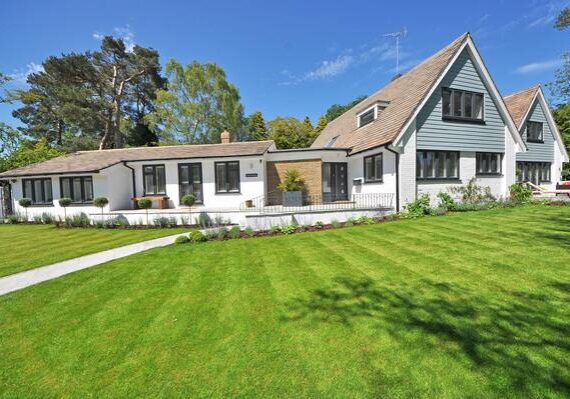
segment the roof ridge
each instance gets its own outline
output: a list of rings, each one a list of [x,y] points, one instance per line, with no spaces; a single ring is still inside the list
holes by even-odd
[[[266,143],[270,143],[274,140],[258,140],[256,141],[244,141],[225,143],[215,143],[193,144],[174,144],[170,145],[158,146],[143,146],[133,147],[119,148],[107,149],[89,150],[85,150],[77,151],[73,153],[67,155],[84,153],[107,152],[116,152],[130,150],[139,150],[161,148],[187,147],[210,146],[226,145],[245,144]]]
[[[516,91],[511,93],[504,96],[502,97],[504,98],[509,97],[528,91],[533,90],[531,89],[537,90],[541,88],[541,85],[539,84],[535,84],[535,85],[522,89]]]

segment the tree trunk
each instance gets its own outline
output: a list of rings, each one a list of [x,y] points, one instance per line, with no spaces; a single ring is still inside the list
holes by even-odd
[[[112,122],[114,137],[114,144],[115,144],[114,148],[123,148],[124,144],[123,135],[120,129],[120,98],[118,95],[113,102],[113,113]]]

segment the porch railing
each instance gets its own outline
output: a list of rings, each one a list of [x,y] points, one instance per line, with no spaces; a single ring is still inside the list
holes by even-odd
[[[241,204],[240,209],[246,211],[265,213],[292,213],[297,212],[351,210],[364,209],[389,209],[394,207],[394,194],[390,193],[378,193],[356,194],[345,196],[336,196],[328,194],[311,195],[303,194],[301,204],[290,206],[283,205],[282,196],[282,192],[272,192],[265,196],[260,196]]]

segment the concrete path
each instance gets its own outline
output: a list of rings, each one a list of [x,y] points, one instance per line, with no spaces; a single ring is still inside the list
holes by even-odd
[[[15,291],[77,271],[88,268],[117,259],[125,257],[154,248],[167,246],[174,243],[177,236],[189,234],[187,232],[124,246],[76,258],[46,266],[40,267],[0,278],[0,296]]]

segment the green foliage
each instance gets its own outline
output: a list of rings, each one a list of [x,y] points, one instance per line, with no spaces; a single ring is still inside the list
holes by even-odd
[[[218,228],[216,232],[217,239],[221,240],[225,239],[228,235],[228,233],[226,229],[222,227],[223,228]]]
[[[359,225],[371,225],[376,223],[375,219],[366,216],[362,216],[354,220],[354,224]]]
[[[553,111],[553,116],[557,125],[559,131],[561,135],[566,148],[567,152],[570,153],[570,103],[568,103],[559,107]],[[562,176],[566,178],[566,179],[570,179],[570,162],[564,164],[562,172]]]
[[[68,227],[88,227],[91,225],[91,221],[88,216],[84,213],[79,213],[81,214],[74,215],[70,217],[65,219],[65,225]]]
[[[104,208],[109,202],[108,198],[103,196],[98,196],[100,197],[95,197],[93,201],[94,206],[101,208]]]
[[[26,208],[30,207],[32,204],[32,200],[29,198],[25,198],[25,197],[18,200],[18,203],[21,207]]]
[[[196,199],[194,195],[192,194],[185,194],[181,199],[181,203],[186,206],[191,207],[195,204]]]
[[[167,63],[165,68],[168,79],[168,89],[157,91],[155,104],[156,110],[150,114],[145,119],[151,128],[166,142],[190,144],[199,143],[220,143],[220,132],[227,128],[240,141],[244,126],[243,109],[237,88],[226,80],[226,75],[222,68],[215,64],[209,63],[204,64],[194,61],[184,67],[173,58]]]
[[[279,149],[304,148],[309,147],[313,142],[315,137],[312,129],[308,131],[308,125],[293,117],[277,117],[268,123],[268,133],[269,139],[275,141],[276,145]]]
[[[355,225],[354,220],[355,219],[351,218],[347,220],[344,225],[346,227],[353,227]]]
[[[431,208],[430,211],[430,215],[435,216],[442,216],[448,213],[448,208],[444,206],[437,206],[439,207]]]
[[[317,221],[314,226],[317,229],[323,229],[324,227],[324,223],[321,221]]]
[[[485,202],[493,201],[497,200],[495,199],[491,192],[490,187],[486,186],[478,186],[476,177],[472,177],[468,182],[468,184],[457,187],[450,188],[450,191],[461,194],[462,203],[468,203],[475,204]]]
[[[293,233],[297,232],[298,226],[295,224],[288,224],[290,225],[281,226],[281,230],[279,231],[283,234],[288,235],[295,234]]]
[[[556,70],[555,75],[555,80],[547,85],[553,97],[558,100],[558,104],[566,104],[570,103],[570,52],[567,52],[561,55],[562,62],[562,66]]]
[[[50,147],[45,139],[41,139],[35,144],[29,141],[23,141],[18,148],[2,161],[0,158],[0,171],[9,170],[26,166],[32,164],[44,161],[63,155],[64,154],[60,151]]]
[[[333,220],[331,223],[331,224],[334,228],[338,228],[342,227],[342,223],[341,223],[337,220]]]
[[[239,226],[233,226],[229,231],[229,237],[233,239],[237,239],[241,237],[241,230]]]
[[[266,124],[262,114],[260,111],[255,111],[247,118],[246,127],[247,135],[249,140],[258,141],[268,140],[268,133]]]
[[[566,8],[562,9],[556,19],[555,24],[555,28],[560,29],[558,30],[563,30],[569,26],[570,26],[570,7],[564,7]]]
[[[255,235],[255,231],[250,227],[246,227],[244,231],[245,234],[249,237],[253,237]]]
[[[11,224],[17,224],[22,222],[22,220],[20,216],[18,215],[12,214],[14,215],[8,215],[7,220],[8,223]]]
[[[178,244],[184,244],[190,242],[190,240],[187,236],[183,235],[180,236],[179,236],[175,239],[175,243]]]
[[[204,242],[208,240],[208,236],[207,238],[202,232],[198,230],[194,230],[189,234],[189,238],[190,242],[197,243]]]
[[[368,97],[363,95],[358,97],[350,103],[344,105],[336,104],[333,105],[328,108],[325,114],[327,121],[330,122],[350,109]]]
[[[158,217],[153,220],[153,225],[160,228],[167,228],[176,227],[177,225],[176,219],[172,217],[169,218],[165,217]]]
[[[152,200],[149,198],[143,197],[145,198],[140,198],[137,202],[138,207],[141,209],[148,209],[152,207]]]
[[[411,202],[407,204],[404,208],[406,212],[401,216],[408,218],[415,218],[427,215],[430,213],[430,197],[427,193],[421,195]]]
[[[150,129],[148,125],[143,122],[138,122],[131,128],[127,128],[126,140],[129,146],[137,147],[142,146],[157,146],[159,141],[158,135]]]
[[[282,231],[282,226],[274,225],[275,226],[271,226],[269,233],[274,235],[276,234],[280,234]]]
[[[302,191],[304,188],[304,180],[301,176],[299,171],[295,169],[290,169],[285,171],[283,182],[278,185],[279,189],[284,192],[297,191]]]
[[[441,206],[449,210],[453,210],[454,209],[456,205],[456,201],[453,199],[451,195],[446,192],[438,192],[437,196],[440,202],[440,206]]]
[[[316,137],[324,130],[328,123],[327,117],[323,115],[319,117],[316,127],[315,127],[313,135]]]
[[[70,206],[72,203],[72,202],[71,198],[63,197],[64,198],[60,198],[58,202],[60,206],[65,208],[66,207]]]
[[[515,183],[509,187],[510,193],[510,197],[515,201],[521,203],[525,203],[529,201],[532,197],[532,190],[524,184],[520,183]]]

